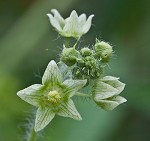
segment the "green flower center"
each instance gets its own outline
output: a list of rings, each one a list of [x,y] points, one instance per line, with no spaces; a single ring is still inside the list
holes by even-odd
[[[57,91],[53,90],[55,91],[50,91],[48,94],[48,101],[50,101],[50,103],[55,104],[56,104],[60,103],[61,99],[61,96],[60,95]]]

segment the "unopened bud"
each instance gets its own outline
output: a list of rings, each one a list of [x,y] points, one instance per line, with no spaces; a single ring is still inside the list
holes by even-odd
[[[112,56],[112,50],[113,52],[112,47],[113,46],[111,46],[107,43],[103,41],[100,42],[98,39],[97,41],[94,48],[96,53],[96,56],[101,57],[103,63],[104,62],[108,62],[111,56]]]
[[[74,47],[72,48],[68,48],[64,47],[64,48],[61,55],[61,61],[65,63],[67,66],[71,66],[75,64],[77,60],[78,56],[78,52]]]
[[[89,56],[93,53],[92,52],[89,48],[85,47],[86,48],[82,48],[80,51],[80,52],[83,57]]]

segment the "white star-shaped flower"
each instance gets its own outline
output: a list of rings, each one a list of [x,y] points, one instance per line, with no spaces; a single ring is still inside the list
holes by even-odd
[[[56,9],[52,9],[51,11],[53,14],[54,15],[50,14],[47,14],[48,18],[49,17],[51,25],[58,31],[60,35],[67,37],[70,37],[79,38],[84,34],[86,34],[89,30],[91,26],[92,19],[94,16],[95,15],[91,15],[87,18],[86,19],[86,14],[80,14],[82,15],[78,16],[75,10],[73,10],[68,18],[64,19]]]
[[[84,80],[74,80],[70,79],[63,82],[62,81],[62,76],[58,67],[55,61],[50,61],[44,73],[42,80],[42,84],[37,84],[31,85],[31,86],[19,91],[17,94],[21,99],[37,107],[38,107],[36,115],[35,124],[35,130],[36,132],[41,130],[50,123],[50,122],[54,117],[56,115],[73,118],[73,119],[77,120],[81,120],[82,119],[75,106],[72,100],[71,101],[71,97],[75,95],[77,91],[83,87],[86,83],[88,81]]]

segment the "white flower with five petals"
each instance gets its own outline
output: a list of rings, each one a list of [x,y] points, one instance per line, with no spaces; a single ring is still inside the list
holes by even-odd
[[[60,35],[67,37],[70,37],[79,38],[84,34],[86,34],[89,30],[91,26],[92,19],[94,16],[95,15],[91,15],[87,18],[89,19],[86,19],[86,14],[80,14],[82,15],[78,16],[75,10],[73,10],[68,18],[64,19],[56,9],[52,9],[51,11],[54,15],[54,16],[51,14],[47,14],[48,18],[49,17],[51,25],[58,31]]]
[[[35,131],[39,131],[49,124],[52,119],[53,119],[55,115],[63,116],[64,117],[68,117],[72,118],[76,120],[80,120],[82,119],[75,106],[72,100],[71,101],[71,97],[75,95],[77,91],[83,87],[86,83],[88,81],[84,80],[74,80],[70,79],[63,82],[62,81],[62,76],[55,61],[51,61],[48,65],[42,78],[42,84],[35,84],[28,87],[18,92],[17,95],[23,100],[34,106],[38,107],[36,114],[35,125]]]

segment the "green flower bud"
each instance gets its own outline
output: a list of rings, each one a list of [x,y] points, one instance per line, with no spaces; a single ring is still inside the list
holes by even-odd
[[[61,55],[61,61],[65,63],[67,66],[71,66],[75,64],[77,60],[78,56],[78,52],[74,47],[72,48],[68,48],[64,47],[64,48]]]
[[[95,46],[94,47],[96,54],[96,56],[101,57],[103,63],[104,62],[108,62],[109,61],[111,56],[112,56],[112,53],[113,49],[112,51],[112,46],[111,46],[107,43],[103,41],[99,42],[101,41],[97,40]]]
[[[93,53],[92,52],[89,48],[85,47],[86,48],[82,48],[80,51],[80,52],[83,57],[88,56],[89,56]]]

